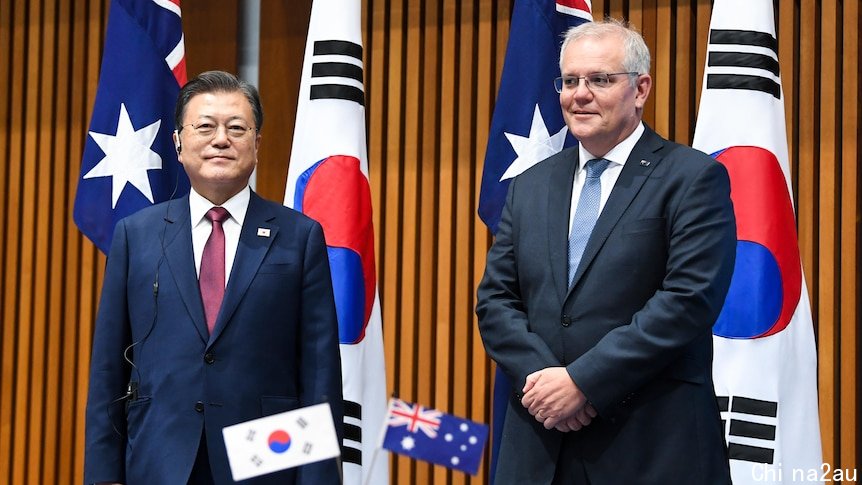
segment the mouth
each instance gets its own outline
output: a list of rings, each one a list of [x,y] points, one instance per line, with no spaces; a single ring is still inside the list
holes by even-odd
[[[570,113],[575,116],[593,116],[597,114],[597,113],[589,111],[583,110],[574,110],[570,112]]]
[[[213,162],[218,163],[228,162],[234,160],[234,158],[230,156],[222,154],[213,155],[205,156],[204,159],[209,162]]]

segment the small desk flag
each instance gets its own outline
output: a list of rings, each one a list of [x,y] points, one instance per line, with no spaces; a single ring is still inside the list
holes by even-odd
[[[323,403],[241,423],[223,428],[223,435],[233,479],[238,481],[339,456],[340,449],[329,404]]]
[[[479,423],[398,399],[390,399],[382,446],[390,451],[475,475],[478,470],[488,433],[487,425]]]

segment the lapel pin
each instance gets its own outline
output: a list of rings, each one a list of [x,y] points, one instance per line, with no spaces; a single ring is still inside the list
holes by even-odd
[[[649,166],[651,162],[646,160],[641,160],[640,163],[640,165],[644,167],[648,167]]]
[[[262,227],[257,229],[257,236],[262,237],[270,237],[270,232],[272,231],[268,228],[262,228]]]

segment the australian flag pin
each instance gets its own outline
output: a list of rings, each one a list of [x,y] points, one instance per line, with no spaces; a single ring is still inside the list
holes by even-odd
[[[651,162],[646,160],[641,160],[640,163],[640,165],[644,167],[648,167],[649,166]]]
[[[270,229],[268,228],[261,228],[263,227],[257,229],[257,236],[262,237],[270,237]]]

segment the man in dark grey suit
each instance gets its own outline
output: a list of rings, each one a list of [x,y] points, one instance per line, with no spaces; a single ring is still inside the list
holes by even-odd
[[[495,484],[729,483],[729,467],[712,380],[712,326],[722,307],[734,266],[736,239],[728,176],[723,166],[701,152],[664,140],[640,121],[651,86],[649,51],[640,35],[618,21],[586,23],[569,31],[562,46],[557,87],[566,124],[580,144],[541,162],[512,181],[494,245],[489,251],[485,275],[478,289],[477,311],[481,335],[488,353],[510,378],[513,388],[504,425]]]

